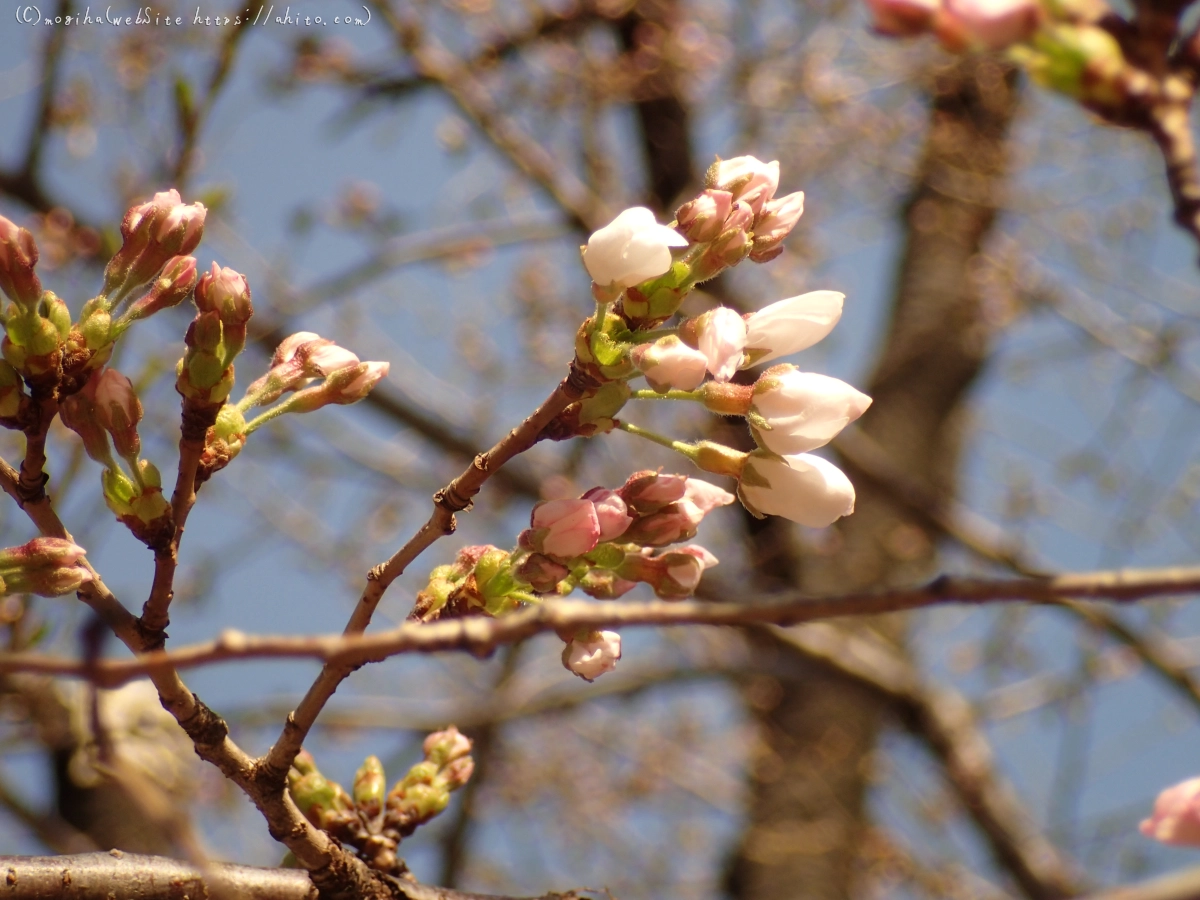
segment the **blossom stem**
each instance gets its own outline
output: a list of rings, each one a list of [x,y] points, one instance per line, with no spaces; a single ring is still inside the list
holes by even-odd
[[[643,438],[678,452],[687,457],[694,460],[698,449],[695,445],[669,438],[627,422],[622,421],[618,423],[618,427],[626,432]]]
[[[290,403],[283,403],[264,412],[246,423],[245,430],[245,434],[248,435],[263,425],[275,418],[289,411]]]
[[[631,393],[631,399],[670,400],[686,400],[702,402],[702,396],[700,391],[691,391],[672,389],[662,393],[649,389],[639,389]]]

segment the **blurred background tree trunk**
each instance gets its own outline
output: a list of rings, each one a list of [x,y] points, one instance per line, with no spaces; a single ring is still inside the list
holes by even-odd
[[[899,469],[945,496],[954,496],[967,391],[986,361],[990,341],[978,283],[982,249],[994,223],[1008,174],[1008,132],[1017,104],[1014,72],[991,58],[963,59],[932,73],[929,126],[913,189],[901,212],[905,238],[897,269],[891,321],[868,389],[875,403],[861,421],[861,430],[887,452]],[[750,680],[744,695],[761,728],[753,769],[748,824],[730,872],[729,887],[738,900],[839,900],[853,895],[853,868],[867,821],[864,805],[874,749],[885,712],[867,692],[776,644],[764,648],[775,677]],[[798,540],[794,527],[781,519],[747,520],[752,557],[762,589],[795,588],[817,595],[915,583],[930,576],[935,568],[935,539],[916,516],[847,465],[858,494],[856,514],[837,523],[818,548]],[[856,621],[846,627],[871,629],[902,645],[905,636],[903,617]]]

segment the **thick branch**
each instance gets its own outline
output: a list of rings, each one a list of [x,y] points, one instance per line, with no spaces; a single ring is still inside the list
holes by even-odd
[[[216,864],[200,868],[168,858],[121,853],[115,850],[108,853],[90,853],[71,856],[27,857],[0,857],[0,876],[5,878],[4,897],[14,900],[43,900],[50,897],[74,900],[104,900],[115,896],[136,897],[140,900],[177,900],[181,897],[237,897],[241,900],[317,900],[317,891],[305,871],[292,869],[269,869]]]

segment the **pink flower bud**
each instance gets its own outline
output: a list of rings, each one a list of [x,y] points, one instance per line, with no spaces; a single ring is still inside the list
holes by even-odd
[[[206,208],[200,203],[188,205],[176,203],[159,221],[155,239],[162,247],[164,251],[178,255],[189,254],[196,249],[202,237],[206,214]],[[178,200],[179,194],[173,190],[169,192]]]
[[[123,457],[136,456],[140,451],[140,439],[136,427],[144,412],[129,379],[113,368],[107,368],[92,376],[85,388],[95,404],[97,420],[112,436],[115,449]]]
[[[270,363],[272,369],[292,360],[301,346],[311,341],[323,340],[318,334],[310,332],[300,332],[289,336],[282,341],[276,349]]]
[[[531,528],[533,532],[530,539],[535,549],[549,556],[564,560],[570,559],[588,552],[596,546],[600,537],[600,526],[595,505],[588,499],[565,499],[541,502],[535,505],[531,515]]]
[[[676,215],[678,231],[693,243],[705,243],[716,239],[726,228],[725,222],[733,207],[733,196],[729,191],[707,189],[694,199],[686,203],[677,210]]]
[[[936,14],[941,5],[940,0],[867,0],[873,19],[873,28],[877,33],[892,36],[912,36],[926,32],[931,28]]]
[[[938,22],[939,37],[946,41],[943,31],[949,32],[949,44],[956,44],[963,40],[971,47],[999,50],[1030,38],[1040,25],[1041,8],[1037,0],[945,0],[943,21]]]
[[[704,571],[718,564],[717,558],[704,548],[695,545],[691,545],[666,552],[657,558],[665,570],[663,576],[654,587],[657,596],[663,599],[682,599],[692,595],[699,584]]]
[[[1156,799],[1151,817],[1140,822],[1139,829],[1143,835],[1168,844],[1191,846],[1200,846],[1200,777],[1189,779],[1162,791]]]
[[[622,212],[608,225],[592,234],[583,253],[584,264],[596,285],[602,287],[611,285],[626,288],[666,273],[672,266],[671,247],[687,247],[687,240],[671,228],[658,224],[652,212],[645,207],[635,207]]]
[[[560,582],[571,573],[567,567],[556,562],[543,554],[534,552],[527,556],[518,568],[516,573],[519,578],[529,583],[534,590],[541,593],[554,591]]]
[[[814,291],[771,304],[748,317],[745,351],[747,365],[757,365],[806,349],[818,342],[830,333],[840,319],[845,295],[832,291]]]
[[[687,500],[680,500],[654,513],[637,519],[630,528],[625,536],[627,542],[643,546],[658,547],[688,539],[694,536],[704,514],[696,505]]]
[[[738,486],[738,495],[744,506],[756,515],[777,515],[809,527],[825,527],[854,510],[855,494],[853,486],[844,473],[830,462],[807,453],[785,456],[782,462],[756,451],[748,455],[743,466]]]
[[[631,353],[632,362],[645,376],[648,384],[660,394],[672,389],[683,390],[693,390],[703,382],[706,374],[707,358],[704,354],[684,344],[677,336],[672,335],[661,339],[651,344],[643,344],[635,347]]]
[[[250,289],[244,276],[229,267],[220,267],[214,261],[210,271],[201,276],[195,288],[195,302],[198,309],[202,312],[216,311],[224,324],[242,324],[248,321],[253,313]]]
[[[804,453],[827,444],[851,422],[860,417],[871,404],[871,398],[842,381],[821,374],[802,372],[794,366],[784,364],[767,369],[755,384],[750,419],[752,432],[758,444],[779,455]]]
[[[98,419],[94,393],[90,393],[87,384],[84,389],[60,401],[59,415],[62,423],[69,429],[78,434],[83,441],[85,451],[90,458],[105,465],[110,464],[111,452],[108,434]]]
[[[124,243],[105,270],[105,293],[117,298],[152,280],[170,257],[188,255],[195,249],[202,237],[206,208],[199,203],[184,206],[177,191],[173,189],[155,195],[151,201],[133,207],[127,212],[121,228]]]
[[[475,765],[473,758],[468,756],[454,760],[439,774],[439,779],[449,791],[453,791],[465,786],[472,776]]]
[[[71,541],[57,538],[38,537],[21,546],[0,550],[0,569],[62,567],[76,565],[86,554],[86,550]]]
[[[736,498],[734,494],[701,479],[690,478],[686,479],[685,499],[697,507],[704,515],[719,507],[732,504]]]
[[[765,204],[761,215],[757,218],[754,228],[753,247],[750,255],[751,261],[764,262],[768,256],[775,255],[783,242],[794,228],[804,211],[804,192],[795,192]]]
[[[439,767],[443,767],[452,762],[468,755],[472,748],[472,741],[464,735],[459,732],[455,726],[451,725],[447,729],[429,734],[423,743],[423,751],[426,758],[436,763]]]
[[[747,336],[746,322],[733,310],[723,307],[719,307],[703,314],[695,320],[695,331],[699,351],[706,357],[708,369],[716,380],[722,382],[730,380],[741,364]]]
[[[42,294],[41,283],[34,270],[39,257],[38,250],[33,235],[29,230],[19,227],[5,217],[0,216],[0,290],[19,306],[32,306],[37,304]]]
[[[586,681],[591,682],[601,675],[614,670],[618,661],[621,657],[621,639],[619,634],[609,631],[592,631],[582,638],[577,637],[570,640],[564,649],[562,656],[563,666]]]
[[[745,202],[757,216],[765,204],[772,199],[779,182],[779,161],[764,163],[752,156],[742,156],[726,160],[718,160],[709,170],[706,180],[707,187],[731,192],[734,199]]]
[[[656,471],[645,470],[631,475],[625,484],[618,492],[625,501],[627,506],[641,514],[648,514],[683,498],[686,492],[689,479],[680,475],[664,475]]]
[[[297,349],[296,356],[304,359],[306,374],[315,377],[324,377],[343,369],[359,365],[360,360],[354,353],[327,340],[320,340],[307,343]]]
[[[334,371],[331,375],[330,382],[344,375],[345,381],[337,388],[333,402],[340,404],[352,404],[365,398],[370,392],[388,373],[390,366],[389,362],[369,361]]]
[[[162,310],[176,306],[192,293],[197,283],[197,267],[195,258],[191,256],[178,256],[168,260],[147,294],[133,303],[126,315],[131,320],[144,319]]]
[[[629,515],[627,505],[618,493],[601,487],[596,487],[583,494],[581,498],[591,501],[595,507],[599,530],[599,542],[611,541],[623,535],[633,521],[633,517]]]
[[[613,571],[597,568],[592,568],[579,581],[579,588],[585,593],[595,599],[606,600],[617,599],[636,587],[636,582],[623,579],[618,576]]]

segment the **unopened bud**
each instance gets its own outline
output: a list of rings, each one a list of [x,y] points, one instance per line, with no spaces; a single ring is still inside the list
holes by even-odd
[[[352,788],[354,801],[358,808],[369,817],[373,817],[382,811],[386,790],[386,779],[383,766],[377,756],[367,756],[362,766],[356,772]]]
[[[452,725],[444,730],[429,734],[423,742],[423,751],[427,760],[441,767],[468,755],[472,748],[472,741],[460,732]]]
[[[547,556],[535,552],[526,557],[517,570],[517,575],[532,586],[533,590],[542,593],[551,592],[555,590],[560,582],[567,577],[570,573],[567,567],[556,562]]]
[[[35,306],[42,295],[42,287],[34,269],[38,260],[38,249],[32,233],[27,229],[19,227],[6,218],[0,215],[0,290],[15,303],[26,308]]]
[[[244,276],[230,267],[220,267],[214,261],[210,271],[201,276],[195,286],[195,304],[201,312],[216,312],[222,321],[228,324],[245,324],[253,314],[250,288]]]
[[[118,454],[127,458],[136,456],[140,453],[141,443],[136,427],[144,412],[129,379],[115,369],[108,368],[92,376],[89,382],[88,389],[95,403],[96,417],[99,422],[111,436]]]
[[[699,196],[680,207],[676,212],[677,230],[694,243],[705,243],[713,240],[725,230],[725,221],[733,208],[733,194],[727,191],[706,188]]]
[[[189,255],[202,239],[206,208],[200,203],[184,205],[177,191],[172,190],[155,194],[152,200],[131,208],[122,223],[123,245],[110,261],[105,271],[105,295],[117,300],[152,280],[172,257]]]
[[[112,456],[107,432],[99,421],[93,395],[86,385],[84,389],[60,401],[59,415],[64,425],[79,435],[83,442],[85,451],[90,458],[107,466],[111,464]]]
[[[185,300],[195,289],[197,282],[197,266],[195,258],[191,256],[180,256],[169,259],[148,293],[133,303],[122,318],[125,326],[134,321],[146,318],[165,309],[175,307]]]

